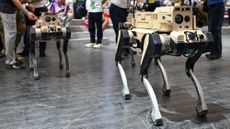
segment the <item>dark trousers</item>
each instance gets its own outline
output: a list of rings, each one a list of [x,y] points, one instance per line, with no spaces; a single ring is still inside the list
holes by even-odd
[[[228,23],[230,26],[230,7],[228,10]]]
[[[102,12],[95,12],[97,13],[93,12],[94,13],[89,12],[88,19],[88,30],[90,34],[90,41],[91,43],[95,43],[95,32],[96,30],[95,25],[96,23],[97,31],[97,39],[96,43],[99,44],[97,43],[102,43],[103,34],[102,25]]]
[[[28,34],[28,27],[34,25],[35,23],[35,21],[33,21],[29,20],[27,16],[25,14],[25,20],[27,28],[27,29],[24,36],[24,43],[25,45],[24,52],[28,52],[29,50],[29,42],[27,41],[29,41],[28,37],[29,39]],[[42,7],[40,8],[35,8],[35,12],[33,12],[34,14],[35,15],[39,17],[39,15],[40,17],[42,12],[47,12],[47,8],[46,7]],[[46,48],[46,42],[40,42],[39,44],[39,48],[40,52],[45,52]],[[27,10],[29,10],[28,6],[27,8],[26,6]]]
[[[1,52],[4,48],[4,46],[3,42],[2,42],[4,37],[3,36],[2,38],[0,34],[0,55],[1,53]],[[2,33],[2,32],[1,31],[1,33]]]
[[[214,43],[212,44],[211,51],[211,55],[223,56],[222,55],[222,36],[221,31],[223,23],[224,15],[225,8],[223,3],[221,3],[217,4],[209,5],[208,16],[208,31],[212,33],[214,39]]]
[[[117,41],[118,35],[119,23],[123,23],[125,22],[128,15],[127,9],[125,9],[115,6],[117,5],[111,4],[109,10],[110,15],[113,26],[113,28],[115,32],[116,36],[116,43]]]

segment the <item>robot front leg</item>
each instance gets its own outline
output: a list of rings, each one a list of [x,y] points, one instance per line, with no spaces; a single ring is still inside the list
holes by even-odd
[[[122,55],[124,55],[124,48],[130,48],[129,42],[130,36],[128,31],[130,30],[119,30],[118,34],[117,43],[117,47],[115,57],[116,64],[117,63],[122,61]]]
[[[162,44],[161,39],[159,34],[147,34],[142,38],[144,38],[144,42],[142,58],[141,63],[141,69],[140,74],[148,76],[148,70],[149,66],[152,61],[153,57],[155,58],[155,61],[158,66],[159,66],[164,82],[162,91],[165,96],[169,96],[171,92],[170,85],[169,87],[168,77],[165,69],[161,62],[160,58],[162,53]]]
[[[28,38],[29,42],[28,46],[29,44],[29,67],[32,72],[33,69],[33,60],[32,60],[35,53],[35,41],[34,37],[36,37],[36,33],[34,32],[33,34],[29,33],[34,31],[33,30],[31,26],[29,27],[27,27],[26,30],[27,34],[26,32],[27,35],[26,35]]]
[[[40,77],[39,76],[37,63],[36,56],[35,44],[36,34],[35,29],[33,27],[29,27],[29,33],[30,31],[29,36],[29,45],[30,45],[29,49],[30,49],[29,53],[30,69],[33,70],[33,75],[35,80],[38,80]]]
[[[141,78],[146,89],[150,98],[152,105],[152,109],[151,116],[153,121],[156,126],[160,126],[163,125],[163,122],[161,114],[158,107],[158,103],[156,97],[156,96],[153,89],[151,85],[147,79],[148,72],[147,72],[150,65],[154,56],[156,56],[156,51],[155,49],[157,48],[156,43],[153,42],[156,40],[153,40],[153,34],[146,34],[144,37],[143,49],[141,61],[141,67],[140,72]]]
[[[202,88],[198,80],[194,74],[193,71],[194,66],[197,60],[200,58],[201,54],[198,50],[198,52],[196,54],[190,57],[189,56],[186,62],[186,73],[188,77],[192,80],[195,86],[197,94],[198,94],[198,101],[196,109],[197,115],[201,117],[205,117],[208,112],[207,106],[204,99],[204,96]]]
[[[59,61],[59,69],[63,69],[62,56],[62,54],[60,48],[61,46],[60,41],[59,39],[56,43],[57,51],[58,49]]]
[[[151,85],[147,79],[145,78],[147,77],[143,77],[143,83],[149,95],[151,102],[152,106],[151,117],[153,121],[156,126],[162,126],[163,124],[163,122],[161,114],[158,107],[158,104],[155,93]]]
[[[35,80],[41,79],[40,78],[38,71],[37,61],[35,55],[34,55],[32,59],[33,65],[34,74],[33,75]]]
[[[33,68],[33,60],[32,60],[34,57],[33,58],[34,54],[34,50],[33,49],[35,48],[31,46],[35,46],[33,44],[35,43],[29,42],[29,67],[32,72]]]
[[[64,55],[65,59],[66,66],[66,70],[65,73],[66,71],[65,76],[68,77],[70,76],[70,72],[69,63],[67,51],[68,43],[69,40],[68,39],[64,39],[63,50]]]
[[[117,48],[115,56],[115,60],[116,64],[118,67],[121,77],[123,85],[122,94],[122,95],[124,99],[124,100],[128,100],[131,99],[131,95],[129,89],[127,81],[127,77],[126,76],[123,68],[121,64],[123,51],[125,49],[123,49],[125,45],[126,41],[128,44],[129,40],[129,37],[128,30],[119,30],[118,38],[117,43]]]
[[[65,75],[66,77],[70,77],[70,74],[69,61],[67,52],[69,39],[71,38],[71,28],[70,27],[66,27],[66,33],[63,39],[63,43],[64,41],[63,46],[63,51],[65,59],[66,66]]]

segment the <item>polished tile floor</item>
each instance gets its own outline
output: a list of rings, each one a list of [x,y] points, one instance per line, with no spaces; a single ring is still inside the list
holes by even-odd
[[[88,33],[83,31],[74,33],[69,44],[69,54],[71,74],[70,78],[65,78],[63,70],[58,70],[58,58],[54,43],[48,43],[47,53],[47,57],[43,58],[38,58],[39,68],[41,79],[36,81],[32,78],[32,73],[27,66],[27,70],[6,70],[4,66],[3,59],[0,59],[0,129],[159,129],[229,129],[230,121],[230,50],[229,40],[230,36],[226,35],[223,36],[223,56],[220,60],[208,61],[203,55],[195,66],[195,72],[203,88],[206,102],[208,106],[209,112],[206,118],[197,118],[195,110],[197,97],[195,89],[192,82],[186,75],[184,71],[186,58],[182,57],[162,56],[162,62],[165,68],[168,73],[169,81],[172,91],[171,97],[164,97],[161,90],[163,83],[159,68],[153,64],[150,69],[149,74],[149,79],[155,91],[158,101],[160,110],[163,117],[164,126],[156,128],[150,118],[151,104],[147,93],[139,77],[139,66],[140,54],[136,55],[136,68],[131,67],[129,58],[123,63],[126,71],[128,82],[132,95],[132,99],[127,101],[123,100],[121,91],[122,85],[120,75],[114,61],[114,56],[116,47],[114,41],[114,34],[112,30],[110,29],[104,31],[104,48],[98,50],[90,48],[85,48],[84,44],[88,43]]]

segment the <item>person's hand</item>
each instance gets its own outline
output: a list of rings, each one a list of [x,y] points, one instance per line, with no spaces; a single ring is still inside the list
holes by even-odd
[[[36,16],[32,13],[28,11],[29,12],[25,15],[27,15],[29,19],[33,21],[38,19],[37,16]]]

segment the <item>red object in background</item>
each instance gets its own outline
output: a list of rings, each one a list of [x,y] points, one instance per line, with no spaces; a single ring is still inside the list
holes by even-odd
[[[107,25],[108,27],[110,16],[108,12],[104,12],[103,14],[104,18],[103,25],[102,23],[102,28],[103,30],[106,29]]]
[[[88,26],[88,19],[84,19],[83,23],[87,28]]]
[[[102,28],[103,30],[108,26],[110,17],[109,13],[105,12],[103,14],[103,21]],[[84,19],[83,23],[87,28],[88,26],[88,19]]]
[[[104,12],[103,14],[105,18],[110,18],[110,16],[108,12]]]

